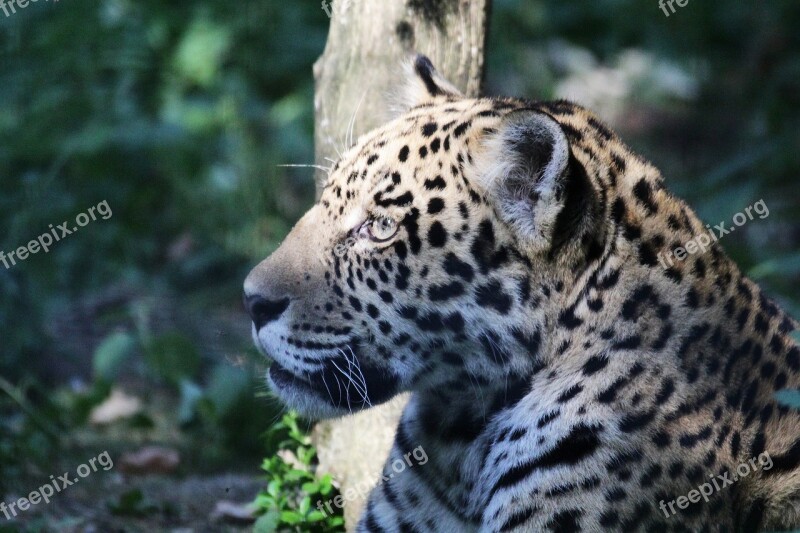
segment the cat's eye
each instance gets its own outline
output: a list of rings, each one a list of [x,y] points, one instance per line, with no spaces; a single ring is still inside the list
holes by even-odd
[[[381,242],[391,239],[396,233],[398,229],[398,225],[396,221],[387,217],[381,216],[368,221],[365,225],[369,238],[374,241]]]

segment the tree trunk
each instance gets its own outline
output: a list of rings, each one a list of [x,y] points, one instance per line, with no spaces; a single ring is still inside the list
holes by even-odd
[[[332,18],[327,44],[323,54],[314,66],[315,82],[315,131],[316,165],[330,167],[342,151],[360,135],[380,125],[389,118],[390,95],[403,81],[402,63],[416,53],[426,54],[441,73],[467,95],[476,96],[480,92],[483,72],[485,43],[491,0],[335,0],[332,4],[326,0],[321,6]],[[376,483],[391,445],[398,419],[408,397],[402,396],[392,402],[340,420],[318,424],[314,432],[322,470],[332,473],[340,483],[345,500],[345,517],[348,530],[353,530],[364,506],[367,489]],[[326,176],[324,172],[317,172],[318,191]]]

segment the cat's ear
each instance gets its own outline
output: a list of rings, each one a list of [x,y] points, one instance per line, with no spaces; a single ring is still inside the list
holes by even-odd
[[[442,96],[463,96],[461,92],[451,83],[441,76],[436,70],[429,58],[423,55],[417,55],[411,60],[405,64],[405,80],[397,95],[395,105],[398,111],[403,112]]]
[[[551,247],[554,241],[556,227],[565,205],[570,165],[570,149],[568,139],[559,124],[547,114],[529,110],[520,110],[507,115],[497,129],[484,140],[475,165],[476,178],[486,191],[496,207],[497,212],[513,230],[521,241],[526,242],[532,249],[545,250]]]

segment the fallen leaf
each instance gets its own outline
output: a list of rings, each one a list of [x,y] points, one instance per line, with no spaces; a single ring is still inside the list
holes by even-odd
[[[141,402],[138,397],[130,396],[120,389],[113,389],[109,397],[101,403],[92,409],[89,419],[90,423],[96,425],[102,425],[109,424],[120,419],[129,418],[139,413],[142,409]]]
[[[245,523],[251,523],[256,521],[256,507],[252,502],[240,503],[225,500],[221,500],[216,503],[215,507],[210,516],[212,521],[227,521]]]
[[[147,474],[167,474],[173,472],[177,468],[180,463],[180,455],[178,451],[169,448],[158,446],[147,446],[136,451],[124,453],[119,460],[119,468],[123,473],[136,475]]]

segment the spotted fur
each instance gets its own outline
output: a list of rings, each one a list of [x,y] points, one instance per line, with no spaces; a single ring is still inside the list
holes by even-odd
[[[426,58],[417,58],[412,86],[421,97],[405,114],[360,139],[333,168],[319,201],[298,223],[278,250],[252,271],[244,286],[257,344],[273,359],[269,380],[280,398],[310,416],[333,417],[380,403],[403,391],[412,391],[387,465],[422,445],[430,461],[393,477],[373,491],[357,530],[364,532],[559,531],[744,531],[789,529],[800,525],[800,417],[772,399],[776,390],[800,386],[800,350],[788,335],[797,325],[729,260],[719,245],[664,269],[656,256],[683,244],[706,229],[690,208],[666,189],[659,171],[633,152],[591,112],[569,102],[536,102],[507,98],[466,99],[439,78]],[[758,471],[667,518],[659,506],[765,452],[775,461],[772,469]]]

